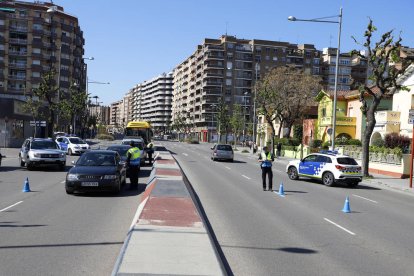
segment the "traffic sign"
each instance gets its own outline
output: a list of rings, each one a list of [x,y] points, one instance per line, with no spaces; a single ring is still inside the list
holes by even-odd
[[[408,122],[409,124],[413,124],[414,122],[414,109],[410,109],[409,111],[409,115]]]
[[[30,126],[36,126],[34,125],[44,127],[46,126],[46,121],[30,121]]]
[[[333,129],[332,128],[328,128],[327,131],[328,135],[332,135]]]

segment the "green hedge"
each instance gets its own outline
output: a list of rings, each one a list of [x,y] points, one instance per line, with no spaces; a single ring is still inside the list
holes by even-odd
[[[114,137],[112,135],[108,134],[98,134],[96,137],[96,139],[103,140],[113,141],[114,139]]]

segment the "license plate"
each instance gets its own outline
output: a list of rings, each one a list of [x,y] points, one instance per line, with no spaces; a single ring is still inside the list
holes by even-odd
[[[98,182],[81,182],[81,186],[90,186],[88,187],[93,186],[99,186]]]

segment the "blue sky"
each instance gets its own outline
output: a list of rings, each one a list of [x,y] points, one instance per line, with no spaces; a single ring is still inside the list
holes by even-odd
[[[55,4],[63,6],[66,12],[78,17],[85,39],[85,57],[93,56],[96,60],[88,61],[88,77],[91,81],[110,82],[110,85],[89,83],[89,92],[98,96],[100,101],[107,105],[122,98],[135,85],[172,69],[195,51],[197,45],[202,43],[204,38],[218,38],[223,34],[234,35],[239,38],[283,41],[300,44],[304,43],[313,44],[319,49],[337,46],[338,24],[299,22],[291,22],[286,19],[291,15],[303,19],[310,19],[338,15],[340,7],[343,7],[343,20],[341,42],[341,52],[347,52],[354,48],[361,49],[359,45],[355,44],[350,36],[355,36],[359,41],[363,41],[363,35],[370,16],[377,27],[379,35],[393,29],[396,37],[401,33],[404,45],[414,47],[414,2],[410,0],[319,0],[297,0],[293,1],[267,0],[210,0],[206,1],[186,0],[71,0],[54,0]]]

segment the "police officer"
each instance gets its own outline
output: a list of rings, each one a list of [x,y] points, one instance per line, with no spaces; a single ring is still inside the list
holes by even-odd
[[[140,165],[140,157],[141,153],[139,148],[135,146],[134,141],[131,141],[130,144],[131,148],[127,150],[127,161],[126,161],[129,171],[130,185],[130,189],[137,189],[138,187],[138,180]]]
[[[153,143],[151,142],[147,144],[147,151],[149,163],[151,166],[152,162],[152,156],[154,152],[153,145]]]
[[[268,177],[268,187],[269,187],[268,191],[272,191],[272,181],[273,177],[272,168],[272,162],[274,161],[274,157],[273,153],[270,152],[268,146],[264,146],[259,158],[259,162],[261,163],[262,174],[262,178],[263,190],[264,192],[266,189],[266,174]]]

